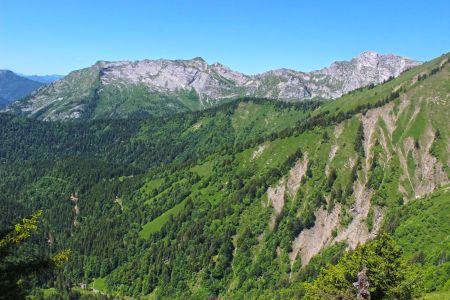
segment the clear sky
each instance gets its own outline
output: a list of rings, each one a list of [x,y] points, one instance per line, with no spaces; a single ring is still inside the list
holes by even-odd
[[[200,56],[210,63],[219,62],[239,71],[249,74],[259,73],[271,69],[284,67],[305,71],[321,68],[336,60],[347,60],[366,50],[403,55],[420,60],[428,60],[450,50],[450,0],[439,1],[395,0],[351,1],[341,0],[278,1],[250,0],[181,0],[149,1],[126,0],[0,0],[0,69],[8,69],[27,74],[65,74],[73,70],[89,66],[99,60],[127,60],[168,58],[173,59],[188,59]]]

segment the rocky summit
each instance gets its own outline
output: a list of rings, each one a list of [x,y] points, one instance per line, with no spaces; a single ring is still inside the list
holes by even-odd
[[[365,52],[349,61],[339,61],[326,68],[308,73],[285,69],[272,70],[258,75],[247,75],[233,70],[219,63],[209,64],[200,57],[189,60],[165,60],[118,61],[112,62],[100,61],[88,68],[75,71],[39,90],[23,100],[10,105],[6,110],[45,120],[120,118],[169,115],[178,112],[200,110],[240,97],[272,98],[290,102],[308,99],[335,99],[353,90],[372,84],[378,84],[398,75],[404,71],[422,63],[407,58],[391,54],[381,55],[375,52]]]

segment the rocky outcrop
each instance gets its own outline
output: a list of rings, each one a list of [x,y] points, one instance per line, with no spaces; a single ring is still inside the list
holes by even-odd
[[[300,186],[301,182],[303,178],[306,174],[307,169],[309,160],[308,159],[308,155],[306,152],[302,160],[298,160],[292,169],[291,169],[289,173],[289,177],[287,183],[287,188],[290,195],[293,199],[295,197]]]
[[[263,144],[259,145],[257,149],[253,152],[252,156],[252,160],[254,160],[258,158],[262,155],[264,151],[267,147],[267,144]]]
[[[73,209],[73,213],[74,215],[73,220],[73,224],[74,226],[78,226],[80,225],[80,221],[79,223],[78,218],[80,211],[78,204],[78,199],[79,201],[78,195],[79,194],[75,192],[70,195],[70,201],[74,204]]]
[[[308,229],[303,230],[295,239],[292,243],[292,250],[289,254],[290,261],[293,263],[298,255],[301,255],[301,260],[302,266],[306,266],[312,257],[318,253],[333,242],[333,230],[335,230],[339,224],[339,217],[341,210],[340,204],[337,204],[330,214],[325,209],[321,208],[315,213],[315,225]]]
[[[272,205],[274,211],[269,222],[269,227],[272,231],[275,227],[277,218],[281,213],[284,207],[286,194],[290,196],[293,200],[294,199],[303,178],[305,176],[308,164],[308,154],[306,153],[303,159],[298,160],[293,167],[289,172],[289,176],[286,178],[282,178],[275,187],[268,187],[267,192],[268,204]]]
[[[421,63],[409,59],[391,54],[381,55],[372,51],[366,51],[350,61],[342,61],[333,63],[330,67],[312,73],[315,75],[326,75],[331,77],[333,82],[342,84],[342,87],[339,92],[346,93],[362,86],[366,86],[372,83],[380,83],[387,80],[391,77],[396,77],[405,70],[418,65]]]
[[[273,230],[276,224],[276,219],[283,209],[285,201],[285,192],[286,188],[284,179],[282,179],[276,187],[269,187],[267,191],[267,195],[268,199],[273,207],[273,213],[270,220],[269,226],[271,230]]]
[[[136,85],[143,84],[151,91],[164,92],[171,92],[175,93],[181,90],[189,90],[194,89],[203,99],[217,99],[235,96],[233,92],[233,88],[239,86],[247,85],[253,81],[251,77],[234,71],[222,65],[218,64],[208,65],[202,58],[197,58],[190,60],[146,60],[131,62],[127,61],[111,62],[99,62],[101,70],[100,80],[103,85],[116,84],[132,84]]]

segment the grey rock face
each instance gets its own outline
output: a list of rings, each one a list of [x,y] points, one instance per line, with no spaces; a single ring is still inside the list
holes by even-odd
[[[145,60],[133,62],[124,61],[118,62],[99,62],[102,71],[100,79],[103,85],[116,84],[126,84],[143,85],[147,86],[149,90],[160,92],[176,92],[182,90],[190,90],[193,88],[202,98],[218,99],[233,95],[231,91],[233,86],[242,86],[251,81],[251,77],[234,71],[222,65],[218,64],[209,65],[203,60],[199,58],[189,60]]]
[[[280,79],[282,81],[275,86],[279,93],[277,98],[281,100],[299,100],[317,97],[331,99],[335,99],[355,89],[372,84],[378,84],[392,77],[396,77],[405,70],[419,65],[422,63],[406,58],[390,54],[384,55],[369,51],[363,53],[349,61],[342,61],[333,63],[330,67],[308,73],[305,73],[292,70],[283,69],[272,71],[259,75],[261,79],[273,77]],[[269,86],[269,91],[274,88]]]
[[[315,75],[323,75],[331,77],[333,81],[342,83],[341,93],[346,93],[363,86],[380,83],[392,77],[396,77],[405,70],[420,64],[419,62],[402,57],[390,54],[386,55],[381,55],[375,52],[368,51],[361,54],[350,61],[335,62],[329,67],[318,71],[312,72]]]
[[[380,83],[392,76],[396,77],[402,72],[421,63],[416,61],[396,55],[383,55],[373,52],[365,52],[350,61],[335,62],[329,67],[308,73],[285,69],[275,70],[256,75],[245,75],[218,63],[208,65],[201,57],[190,60],[152,60],[107,62],[102,60],[89,68],[75,71],[39,90],[26,100],[14,104],[7,109],[48,120],[78,118],[87,114],[88,109],[98,105],[97,101],[109,101],[98,95],[111,88],[119,91],[115,97],[127,99],[134,96],[129,91],[136,87],[142,88],[152,95],[158,94],[173,99],[179,99],[188,92],[194,91],[198,98],[198,104],[195,109],[200,109],[218,104],[224,100],[244,96],[275,98],[284,101],[298,101],[315,98],[335,99],[348,92],[367,85]],[[111,103],[104,103],[100,106],[107,110]],[[141,104],[136,110],[143,109]]]

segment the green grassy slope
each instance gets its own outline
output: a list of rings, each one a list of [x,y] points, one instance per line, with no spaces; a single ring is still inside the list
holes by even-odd
[[[437,192],[426,199],[414,201],[403,208],[400,212],[400,216],[399,225],[394,232],[394,236],[405,251],[405,257],[411,262],[420,264],[423,268],[425,273],[425,287],[427,291],[443,290],[450,291],[450,263],[448,260],[450,245],[450,224],[448,221],[450,218],[450,191],[448,186],[444,190]]]

